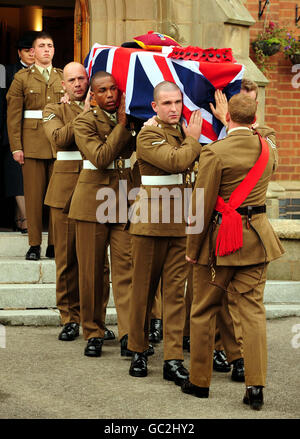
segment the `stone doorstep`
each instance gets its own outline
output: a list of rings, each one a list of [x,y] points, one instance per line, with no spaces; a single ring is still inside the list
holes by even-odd
[[[7,326],[57,326],[61,325],[60,317],[58,309],[30,309],[23,310],[19,309],[17,310],[0,310],[0,324]],[[114,308],[108,308],[106,316],[106,325],[113,325],[117,324],[117,317],[116,312]]]
[[[297,316],[295,317],[300,317],[300,305],[290,304],[265,304],[266,314],[266,318],[268,319],[272,319],[288,317]]]
[[[0,284],[0,309],[8,309],[12,308],[16,309],[25,308],[23,309],[50,308],[56,308],[56,303],[55,284],[48,284]],[[113,294],[111,289],[107,308],[114,308],[114,303]]]
[[[38,261],[28,261],[23,258],[19,257],[5,258],[0,256],[0,284],[30,284],[55,283],[56,279],[56,268],[54,259],[43,258]]]
[[[57,309],[36,309],[32,310],[0,310],[0,324],[7,326],[57,326],[61,325],[59,313]],[[265,305],[266,311],[266,318],[271,319],[289,317],[295,316],[300,317],[300,305],[283,304],[279,305],[272,305],[268,304]],[[113,308],[107,308],[106,323],[108,325],[117,325],[117,319],[116,310]]]
[[[0,309],[18,309],[22,308],[26,309],[47,308],[56,308],[55,284],[42,283],[44,284],[0,284]],[[300,281],[270,281],[268,280],[265,288],[264,303],[272,304],[281,303],[300,303]],[[115,306],[114,301],[112,286],[110,289],[110,295],[108,304],[108,308],[112,308]]]
[[[0,257],[6,257],[4,258],[14,257],[18,257],[25,258],[26,253],[29,248],[28,239],[28,235],[23,235],[18,232],[0,232]],[[42,235],[41,253],[42,257],[44,257],[47,245],[48,236],[48,232],[43,232]],[[47,260],[49,258],[44,258]]]

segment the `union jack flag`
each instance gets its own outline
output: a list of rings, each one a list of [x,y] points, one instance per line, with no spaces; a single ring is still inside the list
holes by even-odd
[[[183,118],[188,122],[192,111],[201,109],[203,120],[202,134],[199,140],[203,145],[224,137],[223,125],[212,115],[209,104],[210,102],[214,103],[214,94],[217,88],[221,90],[226,94],[228,100],[235,94],[239,92],[244,71],[244,66],[236,63],[215,63],[173,59],[168,57],[168,53],[153,52],[116,46],[99,45],[95,43],[86,58],[84,65],[90,77],[99,70],[107,71],[115,77],[119,89],[126,94],[126,113],[143,120],[147,120],[155,114],[151,106],[153,98],[153,89],[159,83],[165,80],[177,83],[183,95]]]

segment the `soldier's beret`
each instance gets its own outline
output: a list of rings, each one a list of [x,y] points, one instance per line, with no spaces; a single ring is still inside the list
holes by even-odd
[[[180,46],[178,42],[176,42],[173,38],[163,34],[159,33],[160,32],[149,31],[147,34],[138,36],[133,38],[136,43],[143,49],[146,50],[157,51],[161,51],[163,46]]]

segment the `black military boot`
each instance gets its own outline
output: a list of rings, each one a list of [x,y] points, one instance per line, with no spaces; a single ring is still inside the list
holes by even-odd
[[[159,343],[162,339],[163,338],[162,321],[161,319],[151,319],[150,326],[149,341],[153,343]]]

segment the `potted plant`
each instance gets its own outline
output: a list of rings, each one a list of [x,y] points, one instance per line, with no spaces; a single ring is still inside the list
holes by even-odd
[[[258,35],[256,40],[252,42],[252,46],[255,52],[256,57],[257,61],[263,71],[265,68],[265,63],[269,56],[271,56],[280,51],[282,46],[285,41],[285,29],[277,27],[274,22],[269,22],[269,25]]]
[[[283,51],[284,55],[290,59],[293,64],[300,64],[300,37],[298,36],[297,38],[293,36],[291,32],[286,33],[286,39],[284,43]]]

